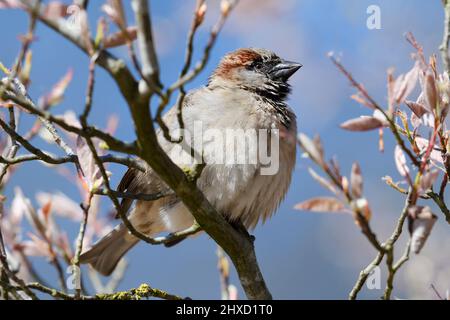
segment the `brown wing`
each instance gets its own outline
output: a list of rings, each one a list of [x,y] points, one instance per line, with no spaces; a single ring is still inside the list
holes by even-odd
[[[127,171],[124,175],[117,188],[118,192],[141,193],[150,194],[154,194],[162,192],[167,192],[170,190],[167,185],[163,182],[151,168],[144,164],[145,167],[147,168],[145,172],[139,171],[138,169],[130,168]],[[126,212],[129,210],[134,200],[130,199],[123,198],[121,202],[121,208]],[[115,216],[118,218],[118,215]]]
[[[117,188],[118,192],[123,192],[130,191],[129,188],[136,176],[138,170],[130,167],[122,178]],[[134,200],[130,199],[123,198],[121,201],[121,208],[124,212],[128,212],[128,211],[131,206]],[[117,213],[116,215],[116,219],[119,217]]]

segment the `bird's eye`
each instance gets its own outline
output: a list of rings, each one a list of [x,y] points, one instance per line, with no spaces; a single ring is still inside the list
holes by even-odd
[[[260,69],[262,67],[263,63],[261,60],[256,60],[254,61],[249,65],[248,69]]]

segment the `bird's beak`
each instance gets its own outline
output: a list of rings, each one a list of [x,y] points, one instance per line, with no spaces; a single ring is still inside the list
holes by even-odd
[[[271,69],[269,73],[270,77],[274,80],[279,80],[286,81],[298,70],[302,67],[302,64],[294,62],[288,61],[282,61],[282,62],[276,65]]]

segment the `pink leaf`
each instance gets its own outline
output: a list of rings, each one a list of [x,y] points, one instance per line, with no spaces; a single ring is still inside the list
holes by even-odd
[[[418,254],[423,247],[437,219],[436,215],[432,213],[430,207],[414,206],[408,209],[408,214],[409,230],[411,237],[411,249],[414,253]]]
[[[405,101],[405,103],[418,118],[420,118],[425,114],[429,112],[425,106],[419,103],[414,102],[410,101]]]
[[[84,174],[84,180],[86,183],[88,191],[92,191],[94,189],[99,187],[103,182],[102,176],[100,170],[96,164],[95,160],[89,147],[85,141],[81,136],[78,136],[77,141],[77,155],[82,169]]]
[[[0,3],[0,9],[19,9],[23,8],[23,6],[19,0],[1,0]]]
[[[417,115],[413,112],[412,111],[410,119],[411,123],[412,124],[414,129],[417,129],[422,123],[421,119],[419,117],[415,116]]]
[[[357,93],[352,95],[351,98],[352,99],[361,104],[371,109],[375,109],[374,108],[373,104],[368,101],[367,100],[366,98],[362,96],[360,92]]]
[[[83,217],[83,213],[78,203],[69,198],[64,194],[62,192],[58,192],[54,194],[43,192],[38,192],[36,196],[37,201],[41,207],[42,206],[50,201],[52,204],[52,209],[54,213],[60,216],[69,218],[75,221],[80,221]]]
[[[392,114],[394,106],[394,96],[395,82],[393,74],[393,68],[389,68],[387,72],[387,85],[388,97],[389,113]]]
[[[317,143],[317,139],[316,141],[311,140],[309,137],[302,133],[301,132],[298,136],[298,141],[303,150],[305,151],[312,160],[320,164],[324,163],[321,147],[321,145]]]
[[[430,190],[434,183],[437,179],[439,175],[439,171],[437,170],[432,170],[427,172],[421,177],[420,184],[419,193],[424,194],[428,191]]]
[[[372,116],[378,120],[384,125],[382,126],[388,127],[389,125],[389,123],[386,118],[385,114],[381,111],[377,109],[374,111]]]
[[[44,10],[44,14],[46,18],[54,20],[59,18],[66,17],[68,14],[67,9],[68,11],[68,6],[65,4],[58,1],[52,1],[46,5]]]
[[[127,30],[127,34],[121,31],[112,34],[107,37],[104,41],[104,47],[107,48],[115,47],[124,45],[125,44],[129,41],[133,41],[136,39],[137,35],[137,29],[134,25],[133,27],[128,27]]]
[[[395,82],[394,91],[395,102],[400,105],[411,93],[414,89],[418,80],[419,70],[417,62],[414,66],[406,75],[402,75],[397,78]]]
[[[47,108],[58,104],[62,101],[65,92],[67,88],[73,77],[73,73],[72,69],[69,69],[62,79],[59,80],[52,89],[51,92],[46,95],[42,98],[40,102]]]
[[[344,204],[339,200],[335,198],[327,197],[319,197],[310,199],[296,205],[294,208],[298,210],[317,212],[343,212],[345,208]]]
[[[328,181],[317,173],[311,168],[308,168],[308,170],[312,178],[316,180],[318,183],[331,192],[335,194],[337,194],[337,191],[335,187]]]
[[[30,256],[37,256],[48,257],[48,258],[52,257],[52,254],[49,247],[48,243],[36,235],[29,232],[28,236],[29,236],[31,240],[25,241],[23,242],[25,255]]]
[[[119,123],[119,117],[115,114],[111,114],[113,115],[110,115],[107,121],[107,126],[106,124],[105,132],[106,132],[112,135],[115,133]]]
[[[15,195],[12,202],[10,212],[9,219],[12,224],[19,224],[21,221],[24,215],[26,215],[29,208],[27,201],[19,187],[15,187]]]
[[[15,191],[15,198],[17,202],[16,204],[19,208],[17,209],[23,211],[20,213],[25,216],[31,225],[41,234],[45,234],[46,230],[46,226],[45,222],[44,217],[38,214],[32,204],[30,200],[25,196],[20,188],[16,186]]]
[[[421,152],[422,153],[424,153],[427,149],[429,145],[429,140],[421,137],[416,137],[415,140],[417,146]],[[430,157],[432,160],[442,164],[443,162],[442,156],[440,152],[438,150],[434,150],[434,148],[431,152]]]
[[[355,162],[352,166],[351,177],[350,179],[351,185],[352,194],[357,198],[361,198],[362,197],[363,187],[363,178],[361,172],[361,170],[359,164]]]
[[[94,50],[93,45],[91,39],[88,16],[86,10],[80,10],[77,14],[78,21],[80,26],[80,34],[82,41],[87,49],[88,53],[92,56],[94,54]]]
[[[123,9],[122,2],[121,0],[108,0],[107,3],[102,6],[102,11],[122,30],[126,28],[126,23],[125,14]]]
[[[383,127],[383,123],[378,119],[374,117],[368,116],[361,116],[360,118],[352,119],[345,122],[340,125],[341,128],[351,131],[367,131],[372,130]]]
[[[78,128],[81,128],[81,125],[76,115],[73,110],[67,110],[62,116],[63,120],[67,122],[69,125],[74,126]]]
[[[396,145],[394,154],[396,167],[397,167],[398,172],[404,177],[408,176],[408,175],[410,171],[407,165],[407,163],[405,155],[403,151],[400,146]]]
[[[437,108],[438,93],[437,90],[436,83],[433,72],[429,72],[426,74],[425,83],[425,95],[429,106],[431,110],[433,110]]]

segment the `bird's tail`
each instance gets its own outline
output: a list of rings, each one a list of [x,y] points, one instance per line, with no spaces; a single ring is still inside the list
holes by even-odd
[[[134,237],[127,236],[128,230],[123,224],[121,224],[100,240],[89,250],[80,256],[80,263],[88,263],[97,271],[105,276],[110,275],[124,254],[134,246],[138,241],[140,240]]]

